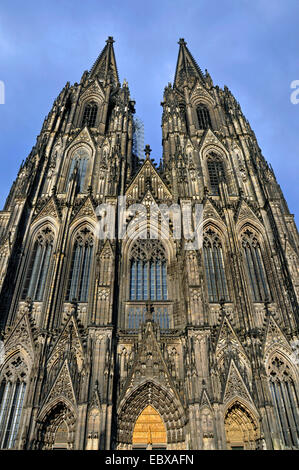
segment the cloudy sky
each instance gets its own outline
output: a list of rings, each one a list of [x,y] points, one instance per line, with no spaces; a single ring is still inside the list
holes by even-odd
[[[5,104],[0,106],[0,206],[2,207],[22,160],[26,158],[56,97],[67,81],[78,82],[84,70],[89,70],[103,47],[108,36],[113,36],[120,81],[128,80],[132,98],[136,99],[136,114],[143,120],[145,128],[145,143],[149,143],[153,149],[152,156],[158,161],[162,155],[161,138],[161,103],[164,88],[173,78],[177,59],[179,38],[185,38],[188,47],[202,69],[207,68],[215,83],[222,87],[226,84],[236,97],[257,136],[265,158],[271,163],[288,202],[290,211],[298,217],[299,123],[299,106],[291,103],[291,82],[299,79],[299,37],[298,28],[299,0],[125,0],[84,0],[2,0],[0,12],[0,79],[5,85]]]

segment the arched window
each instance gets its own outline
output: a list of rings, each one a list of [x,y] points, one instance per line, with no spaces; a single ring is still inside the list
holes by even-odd
[[[77,235],[74,243],[69,273],[66,300],[71,301],[75,299],[82,302],[86,302],[88,298],[88,293],[92,260],[94,242],[92,234],[88,228],[83,228]]]
[[[292,374],[291,369],[285,360],[279,355],[274,355],[269,363],[268,370],[269,384],[277,421],[279,431],[282,442],[286,447],[299,446],[299,417],[298,412],[299,402]]]
[[[10,449],[14,447],[20,422],[26,388],[26,380],[28,371],[26,366],[19,355],[16,355],[4,368],[0,380],[0,448],[5,449]]]
[[[76,420],[73,411],[67,407],[65,403],[59,400],[48,412],[41,422],[37,423],[37,433],[39,437],[35,448],[42,450],[72,450],[74,447],[74,431]]]
[[[219,192],[219,186],[221,179],[225,179],[225,175],[223,162],[221,158],[215,153],[211,152],[208,157],[207,160],[207,165],[210,183],[210,187],[212,195],[213,194],[218,194]]]
[[[210,116],[208,108],[205,105],[201,104],[196,108],[197,113],[199,128],[200,129],[205,129],[212,128]]]
[[[76,167],[78,169],[79,179],[79,190],[80,192],[84,191],[85,187],[85,179],[88,165],[89,161],[89,155],[88,151],[84,148],[78,148],[72,158],[71,164],[70,165],[68,181],[71,180],[74,170]]]
[[[82,127],[86,125],[89,127],[94,127],[95,125],[98,108],[97,104],[95,102],[91,102],[87,104],[86,105],[84,109],[82,123]]]
[[[263,302],[266,300],[270,300],[271,297],[266,274],[263,261],[260,245],[255,235],[251,231],[247,230],[247,231],[243,233],[242,240],[243,251],[245,264],[250,286],[252,295],[254,302]]]
[[[167,300],[167,274],[166,259],[164,249],[161,243],[157,240],[138,240],[134,245],[131,251],[130,278],[130,300]]]
[[[47,277],[49,269],[53,248],[54,235],[52,231],[48,226],[39,232],[33,245],[33,249],[27,270],[22,295],[22,299],[26,299],[28,297],[35,301],[42,301]]]
[[[224,267],[224,263],[222,246],[219,237],[213,230],[209,229],[204,233],[203,246],[204,261],[206,278],[208,289],[209,302],[220,302],[221,299],[228,300],[228,293],[226,277]]]

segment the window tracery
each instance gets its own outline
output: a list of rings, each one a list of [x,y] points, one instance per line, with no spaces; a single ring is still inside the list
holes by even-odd
[[[81,148],[77,149],[72,158],[69,170],[68,182],[72,179],[73,171],[74,173],[75,168],[77,168],[79,177],[79,190],[80,192],[84,191],[85,187],[85,182],[87,170],[90,158],[89,157],[89,152],[84,148]]]
[[[260,244],[255,234],[249,230],[245,231],[242,236],[242,244],[245,264],[247,273],[254,302],[263,302],[270,299],[270,292],[262,255]]]
[[[221,157],[214,152],[212,152],[208,155],[207,160],[207,166],[209,177],[209,178],[211,193],[217,195],[219,192],[219,187],[220,181],[224,179],[225,181],[225,176],[224,165],[222,160]]]
[[[28,369],[20,354],[16,354],[7,365],[5,365],[0,377],[0,448],[6,449],[10,449],[14,447],[19,427],[26,389],[26,386],[28,374]]]
[[[289,447],[298,446],[299,438],[299,421],[298,408],[299,404],[297,392],[290,365],[279,355],[272,356],[272,358],[268,366],[269,385],[276,416],[281,439],[284,445]]]
[[[204,261],[206,278],[208,289],[209,302],[220,302],[222,299],[228,301],[228,293],[226,276],[224,266],[224,259],[222,245],[218,235],[210,228],[204,232],[203,247]]]
[[[196,110],[198,119],[199,129],[205,129],[212,128],[212,127],[209,110],[208,109],[204,104],[200,104],[197,108]]]
[[[90,102],[86,104],[84,109],[82,123],[82,128],[85,124],[86,125],[89,127],[94,127],[95,125],[97,115],[98,107],[96,103],[94,102]]]
[[[68,281],[66,297],[67,300],[72,301],[75,299],[82,302],[86,302],[88,298],[88,294],[93,254],[94,243],[94,239],[89,229],[85,227],[76,234],[72,252],[71,264],[70,267]]]
[[[167,266],[164,248],[159,240],[138,240],[133,246],[131,251],[130,278],[130,300],[167,300]]]
[[[31,256],[25,277],[25,281],[21,299],[25,299],[28,297],[35,301],[42,301],[45,287],[53,250],[54,237],[54,233],[49,227],[45,227],[38,233],[34,242]]]

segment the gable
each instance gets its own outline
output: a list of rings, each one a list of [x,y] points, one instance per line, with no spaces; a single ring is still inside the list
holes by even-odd
[[[172,201],[172,194],[152,163],[148,158],[143,165],[128,187],[125,194],[128,202],[130,203],[140,201],[145,194],[150,191],[156,201]]]

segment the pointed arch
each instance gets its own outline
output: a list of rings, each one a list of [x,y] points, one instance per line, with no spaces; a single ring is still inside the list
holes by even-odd
[[[66,192],[69,184],[72,179],[75,168],[78,170],[79,192],[86,192],[91,177],[94,161],[95,150],[93,141],[87,128],[85,128],[79,133],[74,142],[71,143],[65,152],[61,173],[59,186],[61,192]]]
[[[92,100],[87,103],[86,103],[83,110],[83,114],[81,126],[84,127],[85,125],[88,127],[95,127],[97,115],[98,113],[98,106],[96,102]]]
[[[142,411],[137,418],[134,427],[132,440],[133,448],[150,448],[159,449],[167,447],[167,435],[165,425],[161,416],[155,408],[151,405],[146,405]]]
[[[212,125],[210,113],[209,108],[203,103],[201,103],[196,106],[196,112],[198,125],[198,129],[203,130],[204,130],[211,128],[212,130]]]
[[[246,225],[240,234],[240,238],[243,255],[243,260],[246,273],[253,301],[256,302],[264,302],[272,299],[267,272],[265,265],[264,246],[264,242],[260,234],[255,230],[246,224]]]
[[[45,289],[48,276],[52,262],[52,255],[54,250],[55,238],[55,232],[51,223],[46,222],[42,224],[40,224],[36,227],[31,236],[28,248],[29,255],[26,264],[21,297],[24,301],[28,297],[35,301],[42,301],[44,296]]]
[[[68,273],[66,294],[66,301],[72,301],[75,299],[80,302],[87,302],[88,296],[94,256],[93,255],[95,247],[94,231],[90,229],[87,223],[81,223],[75,232],[74,230],[70,239],[71,241],[69,246],[70,258],[70,263],[68,267]]]
[[[211,150],[206,157],[207,173],[209,177],[209,187],[212,194],[215,195],[219,194],[219,186],[221,181],[226,179],[225,166],[222,157],[217,153]]]
[[[74,449],[74,441],[75,431],[76,415],[72,407],[68,402],[69,401],[59,398],[49,404],[43,411],[38,420],[36,434],[37,438],[35,442],[34,447],[41,450],[66,449],[69,450]]]
[[[227,448],[233,450],[256,450],[260,436],[259,421],[252,411],[243,401],[237,398],[226,407],[225,416],[225,427]]]
[[[7,449],[11,449],[15,447],[21,420],[21,418],[30,371],[28,366],[24,359],[24,358],[20,351],[17,351],[9,357],[4,364],[0,376],[0,448]]]
[[[163,246],[159,240],[145,239],[147,240],[137,240],[132,246],[130,252],[130,300],[167,300],[167,263],[165,251]]]
[[[227,278],[225,268],[225,258],[224,254],[223,243],[219,235],[219,231],[215,230],[210,224],[205,226],[203,234],[203,251],[205,274],[206,281],[208,289],[208,297],[210,303],[216,302],[218,303],[222,300],[229,301],[229,292]]]
[[[269,358],[266,364],[266,369],[271,397],[273,403],[276,422],[282,446],[289,448],[298,447],[299,439],[299,405],[298,375],[295,367],[282,351],[276,350]]]
[[[186,418],[184,410],[177,398],[172,391],[166,389],[152,380],[148,380],[141,385],[137,387],[127,396],[121,401],[118,411],[118,449],[128,449],[132,448],[133,434],[134,427],[137,419],[143,410],[150,404],[160,416],[166,428],[167,444],[167,449],[181,449],[185,448],[185,430]]]

